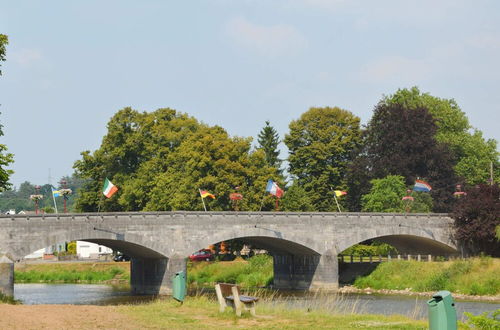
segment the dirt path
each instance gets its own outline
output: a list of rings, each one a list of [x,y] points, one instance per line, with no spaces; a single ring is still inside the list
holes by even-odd
[[[0,329],[106,329],[141,329],[142,327],[133,320],[122,313],[119,313],[116,307],[112,306],[98,306],[56,305],[16,305],[0,304]]]

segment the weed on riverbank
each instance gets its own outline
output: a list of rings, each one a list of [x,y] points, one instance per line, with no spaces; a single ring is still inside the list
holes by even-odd
[[[20,304],[20,302],[12,297],[8,296],[6,296],[2,293],[0,291],[0,303],[11,304]]]
[[[471,259],[439,262],[398,261],[382,263],[369,276],[357,278],[353,286],[360,288],[364,288],[402,290],[409,288],[413,291],[419,292],[445,290],[470,295],[500,295],[500,260],[488,257],[481,257]]]
[[[361,328],[382,329],[426,329],[427,321],[416,321],[403,316],[396,315],[392,316],[353,314],[355,312],[334,313],[322,308],[313,309],[309,307],[299,308],[290,308],[286,302],[274,302],[270,300],[264,299],[258,303],[256,308],[257,316],[252,318],[247,312],[240,318],[236,317],[231,308],[227,308],[223,314],[218,312],[218,303],[215,299],[204,296],[188,297],[183,305],[173,301],[159,301],[143,305],[127,306],[120,307],[124,314],[129,315],[142,324],[147,328],[188,328],[195,329],[232,328],[236,327],[242,329],[254,328],[265,329],[302,329],[306,328],[323,329],[357,329]]]
[[[261,287],[271,285],[273,278],[273,266],[272,257],[268,255],[258,255],[251,258],[247,261],[240,259],[230,262],[212,262],[214,263],[199,262],[191,263],[188,267],[188,284],[196,287],[211,286],[216,283],[237,283],[243,287]]]
[[[119,281],[128,282],[130,278],[129,271],[129,263],[124,264],[114,263],[51,263],[49,264],[24,264],[16,268],[15,273],[15,279],[16,283],[104,283],[112,281]]]

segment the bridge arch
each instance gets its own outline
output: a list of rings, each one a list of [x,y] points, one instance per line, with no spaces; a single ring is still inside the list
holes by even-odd
[[[237,231],[230,229],[220,230],[212,233],[208,236],[198,240],[188,242],[185,247],[180,251],[176,249],[175,253],[189,255],[194,252],[202,249],[219,242],[237,239],[253,244],[278,254],[305,255],[320,255],[321,253],[315,243],[309,240],[293,235],[287,234],[263,228],[252,227],[248,229]]]
[[[406,226],[399,226],[383,231],[379,231],[375,229],[369,230],[358,230],[347,238],[340,241],[336,244],[337,252],[339,253],[356,244],[369,240],[376,239],[394,246],[402,253],[425,254],[453,254],[457,253],[457,248],[451,236],[451,233],[439,236],[437,236],[424,228],[413,228]]]
[[[11,252],[15,260],[19,260],[25,256],[37,250],[64,242],[75,241],[84,241],[103,245],[113,249],[118,250],[133,257],[142,258],[165,258],[165,252],[167,248],[164,242],[157,241],[145,235],[139,235],[132,233],[127,233],[123,235],[118,234],[107,231],[101,231],[93,228],[87,229],[80,228],[73,229],[55,231],[43,236],[37,236],[29,241],[22,244],[16,249]]]

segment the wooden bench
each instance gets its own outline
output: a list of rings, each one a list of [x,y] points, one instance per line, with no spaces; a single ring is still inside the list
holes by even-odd
[[[215,285],[215,289],[220,306],[219,312],[223,312],[227,306],[231,306],[235,311],[237,316],[241,316],[242,310],[246,310],[250,311],[251,315],[255,316],[255,304],[258,300],[258,298],[249,296],[241,295],[239,286],[232,284],[220,283]]]

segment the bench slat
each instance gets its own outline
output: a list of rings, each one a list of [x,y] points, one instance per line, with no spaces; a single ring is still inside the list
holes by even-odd
[[[256,302],[260,299],[256,297],[254,297],[242,295],[239,296],[241,302],[245,303]],[[227,299],[231,301],[234,301],[234,297],[232,295],[230,296],[226,296],[225,299]]]

